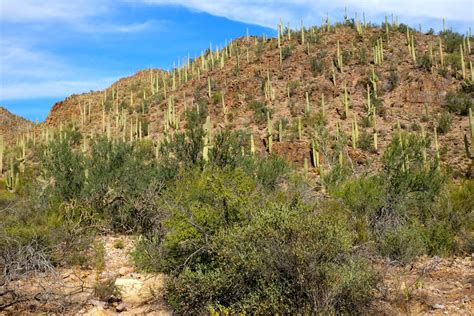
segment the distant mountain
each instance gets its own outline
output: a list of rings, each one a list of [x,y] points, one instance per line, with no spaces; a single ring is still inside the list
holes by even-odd
[[[10,112],[5,108],[0,106],[0,135],[2,135],[6,143],[11,143],[15,141],[15,137],[26,131],[35,125],[30,121],[14,114]]]

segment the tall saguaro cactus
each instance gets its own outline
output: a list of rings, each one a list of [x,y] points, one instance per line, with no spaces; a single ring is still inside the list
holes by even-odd
[[[15,174],[13,159],[12,157],[10,160],[10,168],[7,172],[5,181],[7,190],[12,193],[16,193],[19,186],[19,175],[17,171]]]
[[[470,132],[471,144],[471,148],[469,148],[469,146],[468,137],[466,133],[464,136],[464,141],[466,153],[467,157],[473,160],[474,162],[474,119],[472,111],[472,109],[469,109],[469,118]]]
[[[0,137],[0,177],[3,173],[3,159],[5,146],[4,145],[3,135],[1,136]]]

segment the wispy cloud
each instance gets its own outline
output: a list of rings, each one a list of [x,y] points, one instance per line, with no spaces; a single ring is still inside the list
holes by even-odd
[[[40,98],[63,97],[69,95],[83,93],[92,90],[100,90],[106,88],[118,78],[105,77],[107,78],[102,78],[79,81],[48,80],[37,82],[19,82],[2,85],[0,92],[0,100],[18,100],[36,98]]]
[[[163,29],[165,26],[165,22],[151,20],[140,23],[123,24],[107,23],[99,23],[95,24],[85,23],[80,25],[76,25],[76,30],[80,32],[107,33],[134,33],[141,32],[149,30],[153,28],[159,28]]]
[[[330,1],[320,0],[226,0],[216,1],[212,0],[135,0],[152,5],[177,5],[186,7],[190,9],[209,13],[214,15],[221,16],[234,20],[261,25],[274,28],[280,18],[298,25],[303,18],[307,23],[320,23],[322,18],[328,13],[337,13],[339,18],[346,6],[353,14],[356,10],[360,13],[364,12],[373,17],[391,14],[399,15],[404,18],[417,18],[422,20],[431,19],[440,19],[445,18],[452,21],[468,23],[472,24],[473,16],[473,2],[469,0],[433,0],[429,1],[423,0],[337,0]]]
[[[59,56],[50,53],[46,51],[42,51],[11,39],[3,38],[0,41],[0,100],[8,100],[48,97],[60,97],[93,89],[100,89],[105,87],[113,81],[113,78],[101,78],[94,75],[92,71],[72,65]],[[70,80],[75,77],[77,80]]]
[[[21,0],[17,1],[5,0],[0,0],[0,17],[5,22],[23,22],[46,21],[72,21],[87,17],[94,16],[106,12],[110,1],[106,0],[73,0],[44,0],[40,1],[36,0]]]

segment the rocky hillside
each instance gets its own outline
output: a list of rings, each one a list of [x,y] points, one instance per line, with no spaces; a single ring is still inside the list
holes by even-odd
[[[4,140],[7,144],[14,142],[16,135],[18,135],[25,132],[29,129],[33,127],[33,123],[25,119],[10,112],[6,109],[0,106],[0,135],[4,136]]]
[[[57,127],[63,122],[73,122],[87,134],[108,132],[124,139],[148,135],[154,140],[160,140],[164,134],[185,127],[185,111],[197,106],[209,115],[214,128],[243,129],[254,134],[257,150],[264,152],[268,134],[267,111],[273,128],[273,150],[302,165],[305,158],[310,159],[311,140],[318,140],[318,129],[314,126],[324,119],[329,133],[336,133],[337,125],[348,135],[347,150],[353,161],[363,164],[380,155],[398,125],[404,130],[425,134],[434,141],[436,128],[442,160],[463,173],[469,168],[470,160],[465,153],[464,134],[470,134],[467,108],[463,111],[453,108],[462,96],[456,95],[447,98],[448,93],[456,93],[463,88],[472,104],[472,87],[470,66],[474,55],[470,54],[470,44],[461,37],[449,31],[438,36],[431,33],[421,33],[402,25],[388,25],[384,27],[353,25],[348,21],[336,26],[306,29],[304,33],[282,30],[280,39],[260,37],[239,38],[221,50],[213,49],[193,61],[183,61],[184,66],[169,72],[153,69],[141,71],[133,76],[119,80],[106,90],[72,96],[54,105],[46,120],[38,129]],[[351,137],[353,125],[357,125],[357,135]],[[375,136],[377,140],[377,149],[372,144]],[[352,138],[357,138],[354,147]]]

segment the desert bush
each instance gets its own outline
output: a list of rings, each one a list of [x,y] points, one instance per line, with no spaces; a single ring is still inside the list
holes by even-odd
[[[284,46],[283,48],[282,46],[281,52],[282,56],[282,60],[285,60],[289,58],[290,56],[291,58],[293,48],[290,46]]]
[[[186,112],[185,116],[186,118],[186,128],[189,129],[193,129],[201,127],[204,123],[208,114],[208,102],[203,98],[198,98],[196,106]]]
[[[218,91],[212,94],[212,103],[215,105],[220,105],[222,102],[222,93]]]
[[[420,58],[419,63],[419,67],[424,70],[429,71],[431,71],[433,64],[428,54],[426,53]]]
[[[397,73],[396,69],[391,69],[389,73],[387,91],[392,91],[398,86],[399,82],[399,77]]]
[[[253,170],[254,170],[257,181],[270,190],[274,189],[287,178],[291,169],[286,160],[278,155],[273,155],[266,159],[254,160],[251,165]],[[248,172],[252,172],[250,169]]]
[[[48,147],[41,146],[38,152],[40,159],[43,176],[48,180],[53,179],[53,184],[48,187],[48,193],[55,196],[55,198],[62,200],[69,200],[80,197],[84,186],[85,176],[85,166],[84,155],[71,147],[67,139],[60,142],[50,142]]]
[[[436,128],[438,133],[443,134],[447,133],[450,130],[452,122],[452,116],[449,112],[445,111],[442,111],[436,118]]]
[[[233,313],[271,314],[276,313],[338,313],[362,311],[371,299],[374,287],[377,281],[376,275],[361,258],[351,253],[353,237],[346,225],[346,219],[341,214],[316,214],[303,205],[288,206],[271,204],[263,208],[257,209],[252,215],[251,220],[226,230],[222,229],[210,237],[210,249],[213,259],[210,264],[190,264],[179,273],[175,274],[167,281],[165,299],[180,313],[203,313],[209,308],[216,310],[225,309]]]
[[[264,103],[256,101],[252,101],[248,106],[253,112],[253,118],[256,124],[261,125],[266,123],[267,119],[267,114],[268,112],[271,116],[271,110],[266,107]]]
[[[317,76],[323,73],[324,69],[324,59],[320,57],[312,57],[310,61],[311,66],[311,70],[314,76]]]
[[[209,155],[210,163],[217,166],[221,168],[235,168],[241,161],[243,159],[242,148],[245,148],[246,142],[248,138],[244,133],[240,132],[233,132],[229,130],[219,131],[216,136],[215,134],[213,146],[210,150]]]
[[[204,140],[205,132],[202,127],[197,127],[195,128],[187,128],[186,131],[174,133],[170,138],[162,143],[160,147],[160,152],[162,159],[175,160],[179,163],[186,166],[195,165],[202,165],[203,161],[202,153],[202,149],[204,145]]]
[[[385,231],[381,239],[379,246],[382,255],[387,256],[394,260],[396,260],[403,264],[409,263],[418,256],[426,252],[425,243],[423,236],[424,230],[418,226],[405,224],[397,227],[390,228]]]
[[[452,31],[453,30],[447,30],[445,31],[440,33],[439,35],[442,39],[445,47],[446,52],[452,53],[453,52],[457,50],[459,50],[460,45],[464,44],[463,43],[463,35],[457,33]]]
[[[467,115],[470,108],[474,110],[474,106],[473,97],[469,94],[462,91],[456,92],[449,92],[446,96],[445,103],[447,108],[449,112],[461,115]]]
[[[208,238],[218,230],[230,227],[235,223],[246,219],[256,207],[258,199],[256,195],[256,182],[248,175],[240,169],[224,170],[210,168],[203,171],[196,170],[190,171],[163,195],[163,199],[168,207],[169,218],[166,222],[166,234],[163,241],[165,264],[164,269],[169,271],[186,264],[190,260],[196,263],[207,263],[209,259],[208,246]]]
[[[358,147],[365,151],[370,152],[375,152],[375,150],[373,138],[373,134],[364,131],[359,135]]]
[[[102,301],[109,302],[120,301],[121,294],[121,290],[115,284],[116,279],[115,278],[112,278],[101,281],[99,281],[94,285],[93,290],[94,296],[101,300]]]

